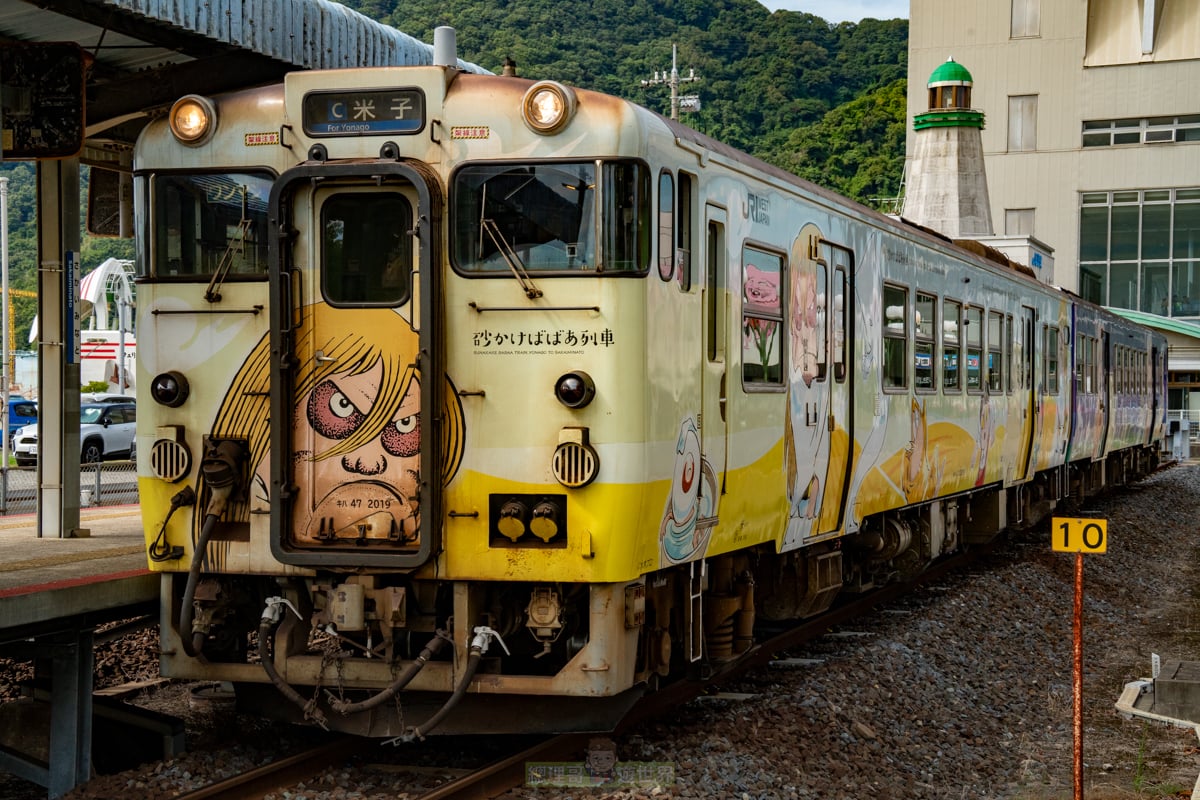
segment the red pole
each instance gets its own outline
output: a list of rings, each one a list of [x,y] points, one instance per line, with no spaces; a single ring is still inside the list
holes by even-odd
[[[1074,734],[1074,800],[1083,800],[1083,648],[1082,625],[1083,593],[1083,552],[1076,552],[1075,572],[1073,625],[1074,629],[1073,648],[1074,655],[1073,684],[1074,716],[1073,722]]]

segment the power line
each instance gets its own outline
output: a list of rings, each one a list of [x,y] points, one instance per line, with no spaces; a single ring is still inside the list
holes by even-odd
[[[677,45],[672,44],[672,66],[669,74],[665,69],[662,73],[655,71],[652,79],[640,81],[643,87],[665,84],[671,88],[671,109],[670,118],[678,121],[681,103],[681,99],[678,93],[680,84],[700,81],[699,77],[695,75],[695,70],[690,68],[687,77],[680,77],[677,67]],[[686,102],[683,111],[699,111],[699,98],[695,96],[688,96],[682,99]]]

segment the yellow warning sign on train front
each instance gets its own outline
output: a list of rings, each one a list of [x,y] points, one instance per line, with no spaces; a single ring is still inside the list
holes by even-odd
[[[1104,553],[1107,548],[1107,520],[1094,518],[1075,518],[1053,517],[1052,522],[1052,550],[1063,552]]]

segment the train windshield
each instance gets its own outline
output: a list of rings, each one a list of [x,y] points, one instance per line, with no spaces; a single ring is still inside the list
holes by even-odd
[[[461,271],[476,274],[578,272],[645,272],[650,259],[650,176],[645,166],[630,162],[557,162],[536,164],[478,164],[465,166],[455,174],[451,191],[453,207],[452,260]]]
[[[267,273],[267,207],[272,181],[270,175],[241,173],[197,174],[159,174],[152,178],[153,275],[162,278],[193,278],[207,280],[217,272],[223,272],[228,279],[265,277]]]

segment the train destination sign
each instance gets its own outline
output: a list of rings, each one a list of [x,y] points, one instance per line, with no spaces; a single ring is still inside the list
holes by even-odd
[[[306,133],[315,136],[375,135],[388,134],[409,135],[419,133],[424,127],[425,115],[423,91],[414,88],[359,91],[314,92],[305,96],[303,103],[303,127]]]

